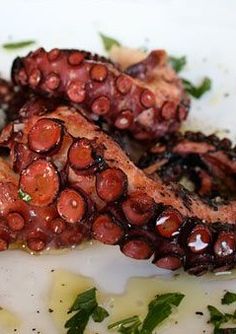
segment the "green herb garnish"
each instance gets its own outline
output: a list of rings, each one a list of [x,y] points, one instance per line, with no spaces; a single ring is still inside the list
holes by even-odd
[[[227,322],[228,320],[225,316],[225,314],[221,312],[215,307],[211,305],[207,305],[209,306],[207,307],[210,314],[210,323],[212,323],[215,327],[219,328],[219,326],[223,323]]]
[[[121,46],[120,42],[108,36],[103,34],[104,33],[99,33],[100,36],[102,40],[104,48],[108,53],[114,45],[117,46]]]
[[[211,79],[207,78],[204,78],[200,85],[198,86],[193,85],[190,81],[182,78],[183,85],[186,92],[187,92],[192,96],[198,99],[199,98],[204,94],[211,89],[212,84]]]
[[[109,314],[107,310],[100,306],[97,306],[94,310],[92,314],[92,317],[95,322],[99,322],[99,323],[103,321],[105,318],[109,316]]]
[[[65,324],[65,328],[68,328],[67,334],[83,334],[89,320],[90,314],[87,313],[86,310],[80,309],[77,313],[70,318]]]
[[[221,301],[222,304],[224,304],[228,305],[232,303],[236,302],[236,293],[234,293],[227,291],[229,292],[226,292]]]
[[[172,306],[178,306],[184,297],[184,295],[179,293],[167,293],[169,294],[158,295],[149,303],[148,308],[148,313],[142,323],[137,315],[130,318],[124,319],[108,326],[108,329],[116,328],[119,333],[126,334],[151,334],[156,327],[172,313]]]
[[[22,48],[30,46],[36,43],[36,41],[32,40],[24,40],[26,41],[12,42],[6,43],[2,45],[3,48],[7,50],[13,50]]]
[[[215,307],[211,305],[208,305],[208,309],[210,313],[210,318],[209,322],[213,324],[215,328],[214,329],[214,334],[216,334],[227,333],[232,334],[236,332],[231,332],[231,330],[236,330],[233,328],[223,328],[225,329],[220,328],[220,326],[230,321],[235,321],[236,319],[236,311],[233,313],[232,314],[228,313],[223,313],[220,311]]]
[[[126,318],[109,325],[108,328],[109,329],[117,329],[117,332],[124,334],[139,334],[140,332],[139,328],[142,323],[138,316],[131,316],[133,317]]]
[[[24,200],[26,202],[32,201],[30,200],[32,199],[30,195],[26,193],[21,189],[18,190],[18,195],[20,199]]]
[[[178,307],[180,303],[184,297],[184,295],[179,293],[166,293],[168,294],[158,295],[155,298],[155,299],[150,302],[148,308],[148,313],[143,322],[143,323],[140,334],[151,334],[154,328],[158,325],[164,320],[169,317],[169,316],[172,312],[172,307],[174,306]]]
[[[109,314],[105,309],[98,305],[96,297],[96,288],[92,288],[78,295],[75,300],[68,313],[68,314],[76,312],[71,318],[66,321],[65,326],[68,329],[67,334],[83,334],[86,327],[91,316],[95,322],[102,322]]]
[[[97,307],[96,294],[96,288],[92,288],[78,295],[75,300],[69,311],[70,313],[78,310],[83,309],[89,312],[95,308]]]
[[[186,58],[185,56],[179,57],[170,56],[169,58],[169,62],[175,71],[178,73],[184,68],[187,62]]]

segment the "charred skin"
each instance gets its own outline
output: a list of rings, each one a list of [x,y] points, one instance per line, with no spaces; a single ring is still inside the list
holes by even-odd
[[[12,68],[12,77],[14,82],[22,87],[29,87],[35,92],[51,97],[62,98],[85,108],[86,112],[90,117],[102,118],[119,130],[131,133],[136,139],[149,141],[162,136],[167,133],[177,131],[182,121],[186,118],[189,107],[189,101],[185,96],[181,82],[172,69],[168,69],[172,74],[171,78],[174,82],[174,93],[166,94],[168,90],[166,85],[161,82],[156,74],[161,66],[167,62],[167,55],[161,51],[153,52],[147,59],[144,65],[148,68],[145,80],[141,81],[138,74],[135,78],[121,71],[110,62],[103,58],[89,54],[83,51],[54,49],[47,53],[44,49],[39,49],[25,57],[16,59]],[[127,68],[127,72],[135,76],[132,70]]]
[[[52,99],[42,98],[36,95],[29,89],[25,88],[15,85],[11,82],[0,78],[0,108],[5,112],[8,122],[12,121],[26,118],[31,116],[34,114],[40,115],[53,110],[55,106],[61,103],[61,99]]]
[[[18,118],[19,109],[23,106],[31,94],[30,94],[29,90],[25,89],[24,90],[19,87],[14,85],[10,82],[0,78],[0,108],[5,111],[8,121],[10,121],[14,120]]]
[[[214,135],[206,136],[201,133],[186,132],[185,134],[178,133],[161,139],[144,154],[139,161],[138,166],[143,169],[146,174],[155,179],[156,175],[166,182],[182,182],[187,179],[193,191],[214,204],[214,200],[228,200],[235,197],[236,181],[236,165],[235,161],[236,157],[236,151],[229,139],[225,138],[221,140]]]
[[[71,107],[61,106],[51,113],[39,116],[35,115],[25,120],[19,134],[13,133],[13,139],[8,141],[9,148],[13,149],[17,137],[18,144],[24,145],[27,155],[36,154],[28,164],[15,175],[12,171],[13,179],[2,180],[0,195],[2,211],[1,229],[2,251],[15,242],[22,243],[33,251],[40,251],[49,247],[66,247],[78,244],[87,238],[94,238],[106,244],[119,245],[122,252],[127,256],[138,259],[148,259],[153,255],[153,263],[159,267],[174,270],[183,266],[189,273],[199,275],[210,270],[216,271],[229,270],[235,266],[236,246],[236,206],[233,200],[229,204],[212,207],[180,188],[172,185],[168,186],[159,179],[153,180],[148,177],[129,160],[118,144],[96,126],[88,121],[79,111]],[[37,153],[32,151],[32,132],[37,131],[38,127],[48,123],[54,145],[45,151],[44,146],[44,138],[39,137],[36,143]],[[18,187],[30,196],[31,200],[27,203],[16,196]],[[18,159],[13,150],[10,161],[15,165]],[[84,164],[82,158],[76,156],[82,151],[85,158]],[[43,174],[45,170],[53,177],[49,178]],[[62,131],[58,131],[58,127],[51,126],[53,121]],[[52,210],[51,214],[46,213],[48,209]],[[9,166],[6,175],[10,174]],[[62,138],[58,139],[58,132]],[[12,197],[11,201],[5,200]],[[30,215],[34,209],[34,215]]]

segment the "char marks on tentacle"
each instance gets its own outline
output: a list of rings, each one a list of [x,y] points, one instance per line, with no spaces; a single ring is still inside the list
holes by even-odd
[[[0,78],[0,108],[2,111],[3,109],[6,114],[8,121],[11,121],[18,118],[18,114],[19,110],[24,104],[26,102],[30,95],[29,91],[27,89],[23,89],[19,88],[21,87],[15,86],[10,82]]]
[[[9,169],[0,162],[0,201],[1,205],[0,242],[0,250],[5,250],[14,243],[22,244],[34,252],[39,252],[50,247],[67,247],[80,244],[84,240],[92,238],[109,245],[118,245],[125,255],[138,260],[150,259],[157,267],[175,270],[182,266],[191,274],[200,275],[209,270],[218,271],[229,270],[236,265],[236,206],[234,201],[224,204],[219,204],[213,208],[199,198],[171,185],[167,185],[158,178],[154,181],[133,165],[118,145],[112,139],[84,117],[79,111],[71,107],[60,106],[52,113],[41,115],[32,114],[29,118],[23,120],[20,132],[16,137],[10,130],[5,144],[12,149],[11,160],[17,174],[10,177]],[[211,139],[203,145],[191,146],[199,148],[200,152],[212,152],[212,148],[221,145],[214,145]],[[180,141],[175,146],[179,152],[188,152],[186,142]],[[40,131],[45,132],[45,137],[37,136]],[[21,200],[17,192],[20,187]],[[13,129],[17,122],[12,123]]]
[[[12,68],[12,80],[23,87],[30,87],[34,92],[46,95],[51,97],[64,98],[75,104],[78,104],[86,108],[86,113],[92,117],[101,117],[116,128],[130,132],[136,139],[149,141],[162,136],[170,132],[176,131],[187,115],[189,107],[189,101],[185,96],[181,82],[177,77],[175,72],[167,65],[167,56],[160,51],[152,52],[145,62],[145,80],[140,81],[139,74],[137,79],[120,71],[117,67],[103,57],[95,56],[83,51],[54,49],[47,53],[44,49],[39,49],[25,57],[16,59]],[[168,75],[174,84],[170,90],[167,85]],[[127,73],[135,74],[131,69],[127,69]],[[162,73],[160,80],[158,72]],[[168,95],[168,90],[172,92]]]
[[[236,156],[236,151],[228,138],[220,139],[214,135],[207,136],[201,133],[186,132],[185,134],[178,133],[161,139],[142,156],[138,164],[138,166],[144,170],[146,174],[155,179],[156,176],[161,177],[166,182],[179,182],[192,191],[199,194],[203,198],[213,205],[217,202],[235,198],[236,181],[236,166],[235,162]]]

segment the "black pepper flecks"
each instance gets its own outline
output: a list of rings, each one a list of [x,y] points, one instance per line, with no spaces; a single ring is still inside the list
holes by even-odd
[[[204,313],[200,311],[196,311],[195,314],[198,315],[203,316],[204,314]]]

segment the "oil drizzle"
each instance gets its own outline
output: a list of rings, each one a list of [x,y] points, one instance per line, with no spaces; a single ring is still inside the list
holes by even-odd
[[[110,315],[103,323],[97,324],[90,321],[85,334],[101,333],[99,334],[116,333],[107,330],[107,325],[113,322],[130,316],[139,315],[142,320],[147,312],[148,303],[153,299],[155,295],[170,292],[180,292],[186,295],[178,309],[174,311],[170,318],[161,325],[158,329],[158,334],[173,333],[190,333],[194,334],[205,333],[212,333],[212,328],[207,323],[209,316],[207,309],[207,305],[211,304],[220,308],[220,301],[223,293],[223,289],[218,289],[217,286],[220,282],[218,278],[209,277],[205,279],[193,277],[183,274],[173,277],[130,278],[123,294],[115,294],[102,291],[93,279],[61,270],[56,270],[53,274],[53,281],[50,293],[49,308],[59,334],[65,334],[66,330],[63,325],[71,315],[66,314],[78,294],[92,287],[96,287],[98,303],[107,309]],[[195,333],[193,328],[196,328]]]
[[[16,314],[15,314],[7,309],[3,308],[0,308],[0,332],[3,333],[9,333],[11,332],[17,334],[21,332],[19,332],[21,325],[21,321]]]

